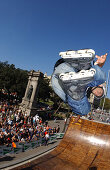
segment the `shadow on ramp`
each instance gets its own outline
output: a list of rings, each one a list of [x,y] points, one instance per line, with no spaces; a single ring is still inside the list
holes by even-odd
[[[72,118],[69,124],[69,126],[64,137],[58,146],[51,152],[31,162],[16,168],[13,168],[17,170],[22,169],[31,170],[29,169],[36,170],[101,170],[109,170],[110,168],[110,125],[91,121],[84,119],[80,119],[77,124],[72,124],[74,118]]]

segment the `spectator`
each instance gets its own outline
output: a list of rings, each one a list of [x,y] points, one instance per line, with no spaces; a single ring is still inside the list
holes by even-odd
[[[52,135],[57,132],[58,132],[58,128],[56,131],[56,127],[54,128],[52,128],[49,126],[47,121],[43,123],[41,119],[40,119],[38,115],[35,116],[35,120],[32,116],[27,116],[27,113],[20,111],[16,105],[13,106],[13,105],[5,101],[1,101],[3,102],[0,102],[0,145],[5,145],[9,146],[12,142],[29,142],[32,140],[37,140],[40,138],[45,138],[45,136]],[[48,142],[48,141],[49,140],[45,141]],[[46,135],[47,134],[49,135]]]
[[[45,146],[49,145],[48,144],[49,137],[49,133],[48,131],[45,135]]]
[[[59,133],[60,129],[60,128],[59,124],[56,129],[56,132]]]

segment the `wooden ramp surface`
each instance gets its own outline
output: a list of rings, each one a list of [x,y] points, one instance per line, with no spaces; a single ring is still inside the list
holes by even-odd
[[[84,119],[80,119],[77,124],[72,124],[74,118],[72,118],[69,124],[69,126],[64,137],[58,146],[51,152],[46,155],[35,160],[29,163],[15,169],[24,169],[29,170],[27,169],[38,170],[106,170],[110,170],[110,125],[105,124],[91,121]]]

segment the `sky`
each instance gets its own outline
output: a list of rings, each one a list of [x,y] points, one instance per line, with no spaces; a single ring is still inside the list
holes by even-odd
[[[29,71],[32,70],[38,71],[39,70],[44,73],[47,72],[48,77],[52,74],[54,65],[56,61],[60,58],[59,52],[69,50],[76,50],[84,48],[89,48],[94,49],[97,55],[108,53],[107,59],[103,69],[106,73],[108,79],[108,70],[110,70],[110,13],[110,0],[0,0],[0,61],[3,62],[8,61],[9,64],[14,64],[16,68],[18,68]],[[107,94],[110,99],[110,80],[108,83],[108,92]]]

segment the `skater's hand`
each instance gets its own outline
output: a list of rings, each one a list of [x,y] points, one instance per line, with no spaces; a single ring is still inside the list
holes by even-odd
[[[97,66],[102,67],[104,64],[106,60],[107,54],[107,53],[101,56],[96,55],[97,61],[93,64],[95,65],[99,65]]]

